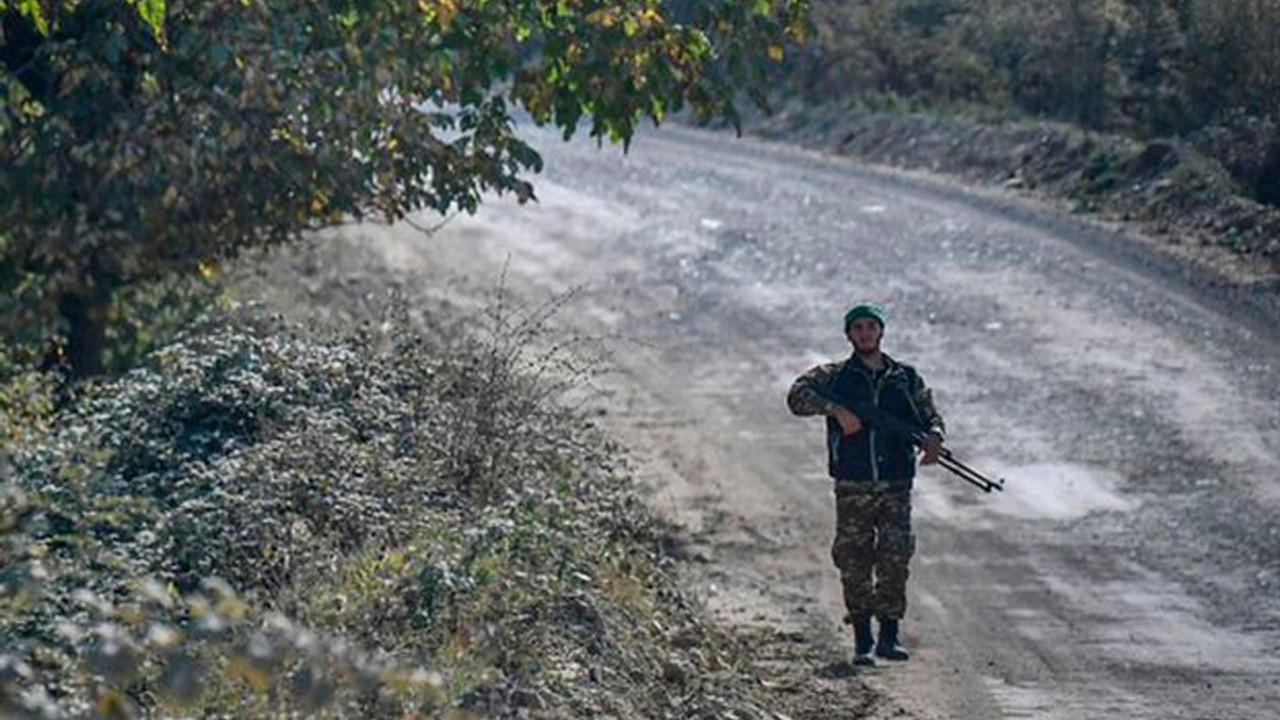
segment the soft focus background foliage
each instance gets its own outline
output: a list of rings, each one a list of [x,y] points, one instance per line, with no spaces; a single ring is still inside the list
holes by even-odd
[[[1280,0],[864,0],[857,2],[816,0],[813,11],[814,41],[790,62],[789,87],[813,103],[857,98],[874,108],[966,112],[984,118],[1036,117],[1066,121],[1087,129],[1118,132],[1140,139],[1165,136],[1187,137],[1221,161],[1250,195],[1265,203],[1280,204]]]

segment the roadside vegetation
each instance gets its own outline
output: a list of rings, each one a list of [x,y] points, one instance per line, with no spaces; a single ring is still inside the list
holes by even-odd
[[[347,278],[336,268],[324,293],[349,330],[337,335],[253,308],[214,313],[117,379],[80,389],[75,400],[58,411],[51,375],[33,375],[6,386],[0,424],[6,430],[0,646],[0,717],[136,716],[137,712],[225,717],[274,717],[325,714],[371,717],[597,717],[764,717],[758,686],[735,641],[708,625],[674,582],[664,526],[646,509],[626,471],[623,451],[581,417],[557,405],[553,379],[574,367],[537,348],[543,313],[494,315],[487,335],[420,328],[385,288],[371,304],[364,293],[337,292]],[[292,281],[277,263],[271,277],[276,286]]]
[[[1143,222],[1175,243],[1210,244],[1280,267],[1280,4],[1271,0],[1041,0],[870,0],[854,3],[819,0],[814,3],[812,42],[789,60],[780,96],[781,115],[762,122],[765,132],[808,139],[823,146],[876,161],[942,170],[1069,198],[1080,209]]]
[[[640,499],[622,449],[559,398],[584,376],[573,355],[536,342],[548,310],[494,309],[482,331],[438,308],[410,308],[388,288],[389,270],[358,276],[361,253],[262,255],[351,220],[398,221],[420,210],[473,211],[486,191],[534,197],[529,179],[542,159],[515,135],[513,114],[625,145],[639,123],[682,110],[737,122],[733,99],[801,32],[804,1],[704,3],[672,20],[657,2],[192,3],[121,0],[0,1],[0,677],[0,718],[139,717],[557,717],[776,718],[742,642],[709,624],[675,581],[669,532]]]

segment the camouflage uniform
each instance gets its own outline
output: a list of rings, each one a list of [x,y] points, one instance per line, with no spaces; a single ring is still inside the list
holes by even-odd
[[[830,413],[843,397],[873,402],[878,408],[942,437],[944,426],[930,392],[914,369],[885,356],[886,369],[873,373],[856,358],[815,367],[797,379],[788,396],[788,405],[795,415],[827,415],[828,424],[829,471],[835,481],[837,527],[831,555],[841,575],[847,623],[861,617],[902,618],[906,608],[906,584],[915,543],[911,525],[911,491],[915,470],[915,448],[907,441],[865,428],[852,436],[843,436]]]
[[[906,584],[916,540],[911,527],[911,488],[900,483],[879,482],[875,483],[839,483],[836,488],[836,535],[831,552],[834,563],[840,572],[846,613],[845,622],[852,622],[855,618],[871,616],[902,618],[906,607]]]

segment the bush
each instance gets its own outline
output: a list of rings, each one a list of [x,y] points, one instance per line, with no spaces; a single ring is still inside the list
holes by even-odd
[[[501,343],[449,342],[411,332],[402,308],[350,336],[323,340],[273,321],[194,331],[119,379],[91,388],[38,433],[24,434],[14,446],[0,517],[4,543],[0,563],[0,713],[60,717],[92,710],[105,717],[125,717],[137,710],[208,716],[263,717],[325,710],[370,718],[463,710],[498,717],[530,712],[554,717],[674,713],[681,717],[716,717],[751,700],[749,692],[730,690],[740,667],[691,610],[664,570],[660,529],[632,491],[616,446],[554,400],[575,371],[527,340],[547,313],[493,324]],[[673,708],[663,699],[678,692],[682,704]],[[541,367],[551,379],[530,378]]]

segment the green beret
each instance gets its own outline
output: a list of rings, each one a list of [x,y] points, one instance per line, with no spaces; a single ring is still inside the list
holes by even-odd
[[[885,326],[885,314],[882,307],[874,303],[867,302],[858,304],[851,308],[844,316],[844,328],[847,331],[855,319],[864,318],[869,318],[878,322],[882,328]]]

